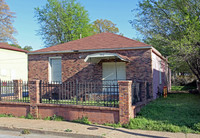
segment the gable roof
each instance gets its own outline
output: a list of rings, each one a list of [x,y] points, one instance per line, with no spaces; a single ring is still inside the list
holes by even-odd
[[[10,46],[10,45],[6,43],[1,43],[0,41],[0,49],[4,49],[11,50],[15,51],[28,53],[28,51],[22,49],[12,46]]]
[[[123,50],[124,49],[126,49],[147,47],[151,48],[149,47],[151,46],[144,43],[119,35],[111,33],[101,33],[99,34],[98,34],[80,39],[57,45],[50,47],[41,49],[31,52],[32,53],[45,53],[66,51],[72,51],[87,50],[91,50],[95,51],[96,50],[117,49],[119,48]]]

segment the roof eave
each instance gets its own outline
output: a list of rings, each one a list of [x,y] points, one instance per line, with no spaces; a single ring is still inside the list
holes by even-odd
[[[150,49],[153,47],[151,46],[144,46],[140,47],[129,47],[119,48],[105,49],[95,49],[81,50],[74,50],[60,51],[56,51],[42,52],[31,52],[27,54],[29,55],[44,54],[55,54],[60,53],[58,54],[65,53],[74,53],[89,52],[93,52],[106,51],[121,50],[132,50],[136,49],[134,50],[143,49]]]
[[[28,53],[28,51],[19,49],[15,49],[9,48],[0,47],[0,49],[10,50],[19,52]]]

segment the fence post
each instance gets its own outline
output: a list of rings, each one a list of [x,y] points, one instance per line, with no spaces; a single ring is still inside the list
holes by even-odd
[[[39,97],[40,101],[38,102],[42,103],[42,86],[43,82],[44,81],[40,80],[39,85],[39,93],[40,97],[39,95],[40,99]]]
[[[147,81],[144,81],[144,101],[146,105],[147,99]]]
[[[22,99],[23,95],[22,97],[22,80],[13,80],[14,86],[14,97],[17,99]]]
[[[34,81],[29,81],[29,88],[30,104],[30,113],[34,118],[38,118],[38,108],[37,104],[39,104],[40,98],[39,91],[40,87],[39,89],[40,80],[36,80]]]
[[[118,81],[119,87],[119,120],[121,124],[125,124],[129,123],[130,118],[133,118],[132,100],[132,81]]]
[[[76,103],[78,106],[78,97],[79,99],[78,92],[78,80],[76,80],[75,89],[76,87]]]

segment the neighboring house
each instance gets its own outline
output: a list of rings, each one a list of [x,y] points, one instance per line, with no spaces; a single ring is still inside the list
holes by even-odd
[[[53,81],[61,81],[63,82],[73,80],[85,81],[106,80],[137,80],[148,81],[150,86],[150,93],[153,89],[153,97],[156,98],[156,94],[159,88],[163,88],[163,86],[169,86],[170,82],[168,65],[167,61],[156,49],[151,46],[141,42],[137,41],[118,35],[110,33],[102,33],[76,40],[50,47],[34,51],[28,54],[29,68],[29,74],[28,76],[29,80],[37,79],[50,82]]]
[[[27,81],[28,77],[28,59],[27,52],[29,51],[24,50],[11,46],[6,43],[0,43],[0,80],[4,80],[8,81],[13,80],[20,79],[24,81]]]

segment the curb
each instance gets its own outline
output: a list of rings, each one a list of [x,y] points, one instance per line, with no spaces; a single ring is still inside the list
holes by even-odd
[[[44,134],[59,136],[66,136],[76,138],[81,138],[79,137],[84,138],[102,138],[102,136],[90,135],[84,134],[80,134],[68,132],[59,132],[44,130],[30,129],[26,129],[30,131],[30,133],[41,134],[46,135]],[[0,126],[0,130],[15,131],[21,132],[27,128],[22,128],[10,127],[6,127]]]

